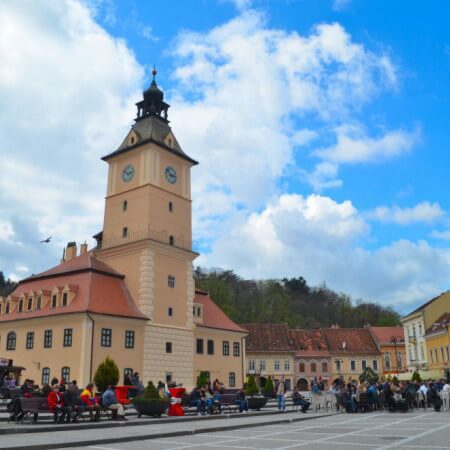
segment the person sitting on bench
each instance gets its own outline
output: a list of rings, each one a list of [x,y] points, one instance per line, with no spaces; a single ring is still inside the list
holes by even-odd
[[[308,402],[304,396],[300,393],[298,386],[296,386],[292,395],[293,402],[295,406],[300,406],[303,413],[306,413],[308,409],[310,406],[310,402]]]
[[[108,385],[108,387],[104,393],[103,392],[102,399],[103,407],[112,411],[112,416],[114,420],[126,420],[124,413],[124,409],[122,405],[118,401],[115,394],[113,385]]]
[[[64,404],[63,396],[60,392],[60,388],[58,384],[53,386],[53,390],[49,395],[47,400],[50,409],[54,414],[54,423],[63,423],[65,419],[70,422],[70,415],[67,408]]]
[[[93,421],[93,420],[98,421],[100,420],[100,414],[101,408],[93,392],[93,387],[94,387],[93,383],[89,383],[86,387],[82,392],[80,397],[84,405],[84,409],[89,410],[90,420]],[[95,410],[95,418],[93,414]]]

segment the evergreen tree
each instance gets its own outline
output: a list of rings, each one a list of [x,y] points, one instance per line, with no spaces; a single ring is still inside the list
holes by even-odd
[[[117,385],[119,378],[119,370],[117,365],[114,360],[107,356],[104,361],[100,363],[95,373],[94,378],[94,382],[100,392],[104,392],[109,385]]]

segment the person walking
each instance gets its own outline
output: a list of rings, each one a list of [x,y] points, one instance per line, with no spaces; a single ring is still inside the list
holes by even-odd
[[[285,403],[285,391],[286,391],[285,387],[285,383],[284,376],[281,376],[281,377],[277,384],[276,389],[277,400],[278,410],[282,412],[285,412],[286,408]]]

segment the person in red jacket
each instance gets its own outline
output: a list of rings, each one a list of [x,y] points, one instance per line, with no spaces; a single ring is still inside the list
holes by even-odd
[[[50,410],[54,413],[54,423],[60,423],[64,422],[64,419],[70,421],[70,416],[67,409],[64,405],[63,395],[59,392],[60,390],[59,385],[54,385],[51,393],[49,394],[47,399]]]

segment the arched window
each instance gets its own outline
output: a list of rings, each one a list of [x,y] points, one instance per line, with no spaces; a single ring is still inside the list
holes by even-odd
[[[304,373],[305,371],[305,364],[304,362],[300,362],[299,365],[299,371],[300,373]]]
[[[70,368],[66,366],[62,368],[61,373],[61,377],[64,378],[65,381],[68,382],[70,381]]]
[[[327,362],[322,362],[322,372],[324,373],[328,372],[328,367]]]
[[[169,243],[170,245],[174,245],[175,240],[173,236],[170,236],[169,239]]]
[[[42,370],[42,385],[47,384],[49,384],[50,380],[50,368],[46,367],[45,366]]]
[[[14,332],[9,332],[7,336],[7,343],[6,350],[11,351],[15,350],[16,346],[16,333]]]
[[[236,377],[234,372],[230,372],[229,375],[229,387],[235,387],[236,383]]]
[[[317,371],[316,364],[315,362],[311,362],[311,372],[314,373]]]

